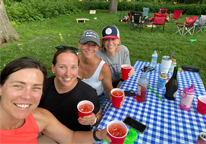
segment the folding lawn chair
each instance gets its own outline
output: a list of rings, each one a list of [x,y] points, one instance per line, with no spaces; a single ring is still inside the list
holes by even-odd
[[[159,9],[161,10],[157,13],[160,15],[162,15],[166,14],[166,17],[168,15],[167,10],[169,9]]]
[[[166,14],[160,15],[157,13],[154,14],[154,19],[152,23],[152,27],[151,31],[153,32],[156,30],[154,29],[153,31],[153,25],[157,26],[156,27],[156,29],[157,29],[161,32],[163,33],[164,31],[165,22],[166,18]],[[163,28],[161,31],[161,26]]]
[[[145,8],[144,6],[143,11],[143,17],[145,17],[145,19],[150,17],[149,14],[149,8]]]
[[[199,18],[199,22],[196,26],[195,24],[195,29],[197,29],[196,33],[200,32],[201,31],[202,33],[206,24],[206,15],[201,15],[200,20]]]
[[[142,31],[140,30],[143,29],[143,22],[145,21],[142,21],[142,13],[133,12],[132,16],[132,20],[130,24],[130,29],[133,30],[136,28],[138,31]]]
[[[188,33],[191,35],[195,34],[194,33],[195,27],[194,23],[196,22],[197,18],[197,16],[193,16],[195,17],[186,17],[185,22],[184,24],[183,24],[176,22],[176,25],[178,29],[179,30],[175,32],[178,33],[179,31],[180,35],[184,35]],[[185,31],[187,32],[184,32]]]
[[[173,13],[169,15],[173,15],[175,16],[171,17],[171,19],[175,19],[179,21],[180,17],[182,14],[182,10],[174,10],[174,13]]]

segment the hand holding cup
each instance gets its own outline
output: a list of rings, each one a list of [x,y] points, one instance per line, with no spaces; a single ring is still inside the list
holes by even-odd
[[[128,77],[130,77],[134,75],[135,75],[135,69],[132,67],[131,71],[129,72]]]
[[[95,121],[96,117],[94,113],[92,113],[92,114],[88,116],[80,117],[78,119],[79,123],[83,125],[94,125],[95,123]]]

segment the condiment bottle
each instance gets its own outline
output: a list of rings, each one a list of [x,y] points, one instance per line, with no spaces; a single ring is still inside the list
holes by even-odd
[[[186,110],[186,111],[190,110],[191,106],[194,96],[195,90],[194,89],[194,85],[193,83],[189,89],[188,87],[183,90],[180,91],[179,94],[182,98],[181,99],[180,105],[179,105],[181,109]],[[183,94],[180,93],[184,92],[183,93]]]
[[[175,100],[177,94],[178,88],[177,73],[178,67],[175,67],[174,70],[173,74],[171,78],[166,85],[166,90],[164,95],[166,99],[171,100]]]
[[[147,73],[148,67],[149,66],[145,65],[142,73],[142,77],[138,80],[138,88],[137,92],[136,99],[138,102],[145,102],[146,100],[146,94],[148,85],[148,81],[149,82],[147,78]]]

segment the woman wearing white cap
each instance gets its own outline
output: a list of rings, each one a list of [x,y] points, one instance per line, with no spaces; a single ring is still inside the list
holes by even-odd
[[[110,99],[111,99],[111,95],[110,91],[113,89],[112,85],[110,68],[109,67],[103,60],[95,56],[95,55],[99,48],[100,44],[100,39],[97,33],[91,30],[87,30],[82,33],[80,40],[78,44],[79,49],[81,49],[81,53],[77,54],[80,61],[79,67],[79,71],[78,75],[80,79],[94,88],[95,88],[99,98],[100,106],[102,109],[105,98]]]
[[[102,31],[102,39],[101,37],[102,43],[102,47],[96,54],[96,56],[100,58],[106,62],[109,66],[112,74],[112,81],[113,87],[117,87],[119,82],[124,80],[121,79],[121,65],[126,64],[131,65],[129,55],[129,50],[123,45],[121,45],[120,36],[118,28],[115,26],[106,26],[108,27],[104,27]],[[135,71],[133,67],[129,74],[129,78],[130,77],[135,74]]]

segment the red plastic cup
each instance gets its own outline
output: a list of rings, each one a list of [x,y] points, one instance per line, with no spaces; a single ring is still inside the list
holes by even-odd
[[[123,90],[118,88],[115,88],[111,90],[112,102],[113,107],[115,108],[119,108],[122,101],[123,100],[124,92]]]
[[[206,96],[199,96],[198,99],[197,107],[197,111],[201,114],[206,114]]]
[[[197,138],[196,144],[206,144],[206,133],[203,132],[198,135],[198,140]]]
[[[107,132],[110,138],[111,138],[111,143],[109,144],[123,144],[128,131],[127,126],[121,121],[116,120],[109,122],[109,124],[107,126]]]
[[[78,112],[79,117],[83,117],[86,116],[91,115],[94,108],[94,107],[93,103],[87,100],[82,100],[84,101],[80,101],[77,106]]]
[[[129,76],[128,75],[132,68],[132,66],[131,65],[123,64],[125,65],[121,65],[122,79],[124,80],[128,80]]]

